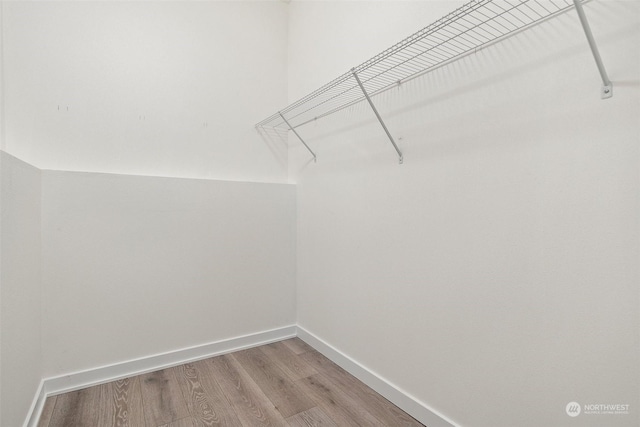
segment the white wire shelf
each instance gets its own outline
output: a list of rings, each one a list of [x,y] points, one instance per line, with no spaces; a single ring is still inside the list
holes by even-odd
[[[364,100],[368,100],[402,161],[402,155],[369,97],[376,95],[490,44],[563,12],[575,6],[578,11],[590,45],[593,40],[582,10],[581,0],[473,0],[342,75],[306,96],[275,113],[256,124],[258,130],[270,128],[293,131],[315,157],[313,152],[296,131],[298,127],[341,110]],[[612,89],[593,43],[592,48],[605,84]]]

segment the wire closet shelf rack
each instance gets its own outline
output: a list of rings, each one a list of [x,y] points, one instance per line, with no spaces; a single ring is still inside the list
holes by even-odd
[[[306,124],[346,108],[362,101],[367,100],[394,147],[402,164],[402,154],[375,107],[371,97],[390,89],[495,42],[573,8],[576,8],[603,81],[602,98],[611,97],[611,83],[606,75],[582,7],[582,0],[473,0],[340,76],[311,93],[261,121],[255,125],[259,132],[272,128],[285,131],[292,130],[313,156],[315,161],[316,155],[295,130]]]

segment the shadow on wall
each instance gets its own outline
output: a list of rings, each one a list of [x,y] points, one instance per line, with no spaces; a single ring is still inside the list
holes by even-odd
[[[288,131],[285,129],[270,127],[257,127],[257,131],[262,139],[278,162],[283,168],[287,168],[288,150]]]

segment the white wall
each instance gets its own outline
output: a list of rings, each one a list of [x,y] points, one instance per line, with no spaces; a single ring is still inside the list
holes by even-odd
[[[21,425],[32,401],[42,377],[41,324],[41,256],[40,252],[41,234],[41,196],[40,171],[3,152],[0,152],[1,173],[0,182],[0,225],[1,229],[0,242],[0,353],[2,357],[0,361],[1,384],[0,389],[0,425],[9,427]]]
[[[0,148],[42,169],[81,171],[236,180],[286,182],[287,175],[285,147],[263,141],[252,126],[271,112],[272,105],[286,104],[287,5],[279,1],[147,1],[143,2],[79,1],[31,2],[2,2],[4,41],[3,57],[6,137]]]
[[[639,4],[631,1],[595,1],[585,6],[614,86],[614,98],[604,101],[599,98],[599,77],[574,10],[374,99],[405,155],[403,166],[366,103],[297,129],[319,156],[315,165],[302,145],[292,141],[289,159],[298,192],[298,324],[461,426],[638,426],[639,304],[640,188],[639,174],[640,111]],[[461,4],[457,2],[292,2],[290,14],[290,102],[307,93]],[[630,404],[631,415],[567,417],[564,406],[569,402]]]
[[[43,233],[42,237],[44,310],[43,321],[44,377],[55,376],[294,324],[295,314],[295,187],[287,184],[262,184],[69,172],[43,171],[42,201]]]
[[[600,101],[598,76],[575,14],[565,15],[374,99],[406,155],[402,166],[365,103],[299,130],[318,153],[318,163],[309,165],[306,149],[293,141],[290,152],[290,178],[297,181],[297,211],[293,187],[48,171],[42,177],[43,370],[40,376],[52,376],[289,324],[295,320],[296,280],[299,324],[436,410],[463,426],[632,425],[638,424],[638,309],[639,201],[638,153],[640,105],[638,6],[634,1],[593,1],[586,7],[615,87],[613,100]],[[0,147],[42,168],[259,181],[285,181],[287,156],[257,136],[251,125],[290,100],[294,100],[460,5],[462,2],[294,2],[287,6],[282,2],[2,2],[5,138]],[[630,403],[631,416],[567,418],[563,407],[571,400],[587,403]],[[24,209],[36,216],[33,174],[24,185],[25,205],[3,200],[2,213]],[[7,298],[2,278],[2,367],[16,358],[5,350],[5,316],[15,297]],[[11,396],[20,402],[7,413],[3,390],[2,417],[22,416],[34,392]],[[10,229],[27,234],[28,259],[35,259],[35,220],[15,217],[32,225]],[[29,333],[31,349],[22,364],[37,353],[37,338]],[[2,227],[2,246],[12,236]],[[10,383],[2,369],[3,388]]]
[[[4,30],[4,20],[3,18],[4,2],[0,2],[0,150],[4,149],[5,144],[4,141],[4,62],[4,36],[3,38]]]
[[[281,1],[131,2],[43,2],[1,1],[0,14],[0,149],[42,169],[247,181],[286,182],[288,154],[284,145],[262,140],[252,126],[276,105],[286,103],[287,5]],[[2,272],[2,387],[1,424],[11,426],[21,423],[34,396],[33,379],[57,375],[290,324],[295,321],[294,292],[295,196],[293,188],[211,182],[48,172],[44,172],[43,217],[43,313],[34,295],[36,278],[28,275],[25,289],[17,290],[14,279],[5,286],[5,275],[23,273],[23,264]],[[3,247],[20,232],[29,238],[1,254],[3,266],[13,263],[21,244],[40,254],[39,232],[31,228],[31,217],[16,214],[32,207],[31,215],[41,211],[24,203],[37,201],[26,176],[21,188],[5,197],[6,179],[2,182]],[[26,322],[22,345],[16,346],[16,324],[4,319],[43,315],[43,325],[36,338],[32,323]],[[39,259],[28,274],[41,276]],[[16,375],[22,371],[21,384],[16,386]],[[39,308],[24,307],[27,299]]]

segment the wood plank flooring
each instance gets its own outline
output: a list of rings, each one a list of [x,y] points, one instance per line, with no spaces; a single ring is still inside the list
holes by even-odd
[[[295,427],[328,426],[423,426],[421,424],[298,338],[291,339],[117,381],[51,397],[46,400],[38,427],[194,427],[217,426],[272,426]]]

